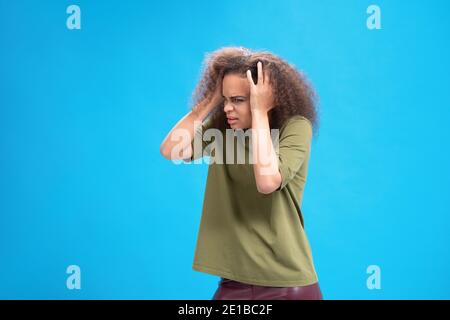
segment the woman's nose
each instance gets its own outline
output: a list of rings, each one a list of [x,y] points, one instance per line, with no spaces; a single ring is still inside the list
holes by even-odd
[[[224,112],[227,112],[232,110],[233,108],[232,104],[228,103],[225,102],[224,105]]]

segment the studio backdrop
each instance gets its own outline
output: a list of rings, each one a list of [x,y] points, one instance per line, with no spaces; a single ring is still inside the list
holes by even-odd
[[[176,164],[161,157],[160,143],[177,121],[191,109],[191,97],[206,54],[224,46],[239,46],[276,53],[304,72],[319,96],[319,129],[312,142],[311,157],[302,210],[324,299],[450,299],[450,217],[449,186],[450,178],[449,125],[450,119],[449,60],[450,2],[443,0],[387,0],[177,1],[64,1],[0,0],[0,299],[210,299],[220,278],[191,269],[200,220],[208,165]]]

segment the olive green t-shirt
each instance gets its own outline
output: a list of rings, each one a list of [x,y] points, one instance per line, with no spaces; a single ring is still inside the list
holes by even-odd
[[[222,146],[211,151],[213,137],[209,142],[203,135],[208,127],[208,120],[199,126],[191,145],[194,151],[191,158],[184,161],[195,163],[202,159],[202,155],[211,156],[223,156],[223,163],[209,163],[202,213],[193,263],[194,270],[249,284],[264,286],[281,287],[303,286],[316,283],[318,279],[314,266],[311,250],[304,227],[303,218],[301,210],[302,198],[306,180],[311,147],[312,131],[311,123],[304,116],[293,116],[285,122],[279,131],[279,141],[271,140],[278,143],[277,152],[282,183],[277,190],[269,194],[260,193],[257,189],[252,165],[249,161],[249,140],[234,138],[235,162],[238,151],[245,152],[245,163],[225,164],[228,140],[224,138]]]

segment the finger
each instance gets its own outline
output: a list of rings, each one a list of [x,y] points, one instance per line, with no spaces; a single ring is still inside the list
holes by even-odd
[[[263,84],[264,82],[263,72],[262,67],[262,62],[260,61],[259,60],[257,64],[258,78],[258,84]]]
[[[269,84],[270,82],[270,72],[266,67],[266,70],[264,72],[264,80],[263,80],[265,84]]]
[[[247,70],[246,74],[247,76],[247,78],[249,82],[250,86],[255,85],[252,78],[251,70]]]

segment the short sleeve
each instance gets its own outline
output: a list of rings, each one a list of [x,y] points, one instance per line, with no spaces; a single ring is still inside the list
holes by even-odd
[[[282,190],[295,176],[304,162],[309,156],[312,134],[312,127],[309,120],[301,116],[296,116],[287,120],[280,130],[278,158],[279,171],[282,179],[281,185],[276,190]]]
[[[190,158],[187,158],[183,160],[189,162],[190,162],[194,160],[208,155],[209,148],[207,146],[212,142],[210,141],[204,141],[203,136],[206,130],[210,128],[211,126],[211,121],[209,118],[203,122],[202,125],[198,126],[194,134],[194,137],[191,142],[191,147],[192,153]]]

